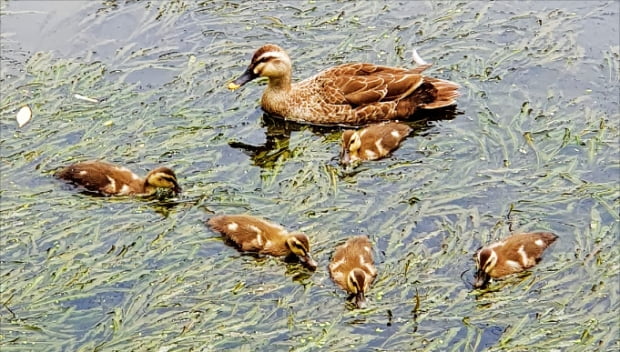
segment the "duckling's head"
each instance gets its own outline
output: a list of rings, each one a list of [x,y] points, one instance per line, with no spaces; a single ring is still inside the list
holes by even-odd
[[[145,182],[146,187],[152,189],[159,188],[163,188],[170,189],[176,194],[180,193],[182,190],[177,181],[175,173],[170,169],[166,167],[160,167],[153,170],[147,175]]]
[[[474,287],[479,288],[483,287],[489,282],[490,278],[489,274],[495,266],[498,260],[496,252],[490,248],[483,248],[477,253],[475,257],[476,263],[478,269],[475,276]]]
[[[290,85],[290,77],[292,68],[292,64],[289,55],[280,47],[273,44],[267,44],[258,49],[253,56],[250,64],[244,73],[234,81],[227,86],[231,90],[236,90],[246,83],[258,77],[268,77],[272,81],[276,81],[279,79],[287,78]]]
[[[357,308],[365,308],[366,306],[365,290],[366,286],[367,276],[365,272],[358,268],[356,268],[349,272],[347,279],[348,292],[349,291],[356,296],[354,301]]]
[[[362,144],[361,139],[360,133],[358,131],[350,130],[345,130],[342,135],[342,147],[340,159],[342,164],[348,164],[355,161],[360,160],[359,154],[359,150]]]
[[[286,240],[286,244],[292,253],[298,257],[300,261],[310,269],[314,271],[317,267],[317,262],[309,255],[310,249],[309,238],[304,234],[299,232],[295,232]]]

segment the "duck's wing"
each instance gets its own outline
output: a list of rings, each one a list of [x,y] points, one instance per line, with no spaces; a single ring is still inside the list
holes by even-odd
[[[409,95],[425,81],[421,73],[431,65],[424,65],[412,70],[363,63],[341,65],[322,72],[314,78],[322,89],[321,93],[325,101],[332,104],[349,104],[355,106],[365,105],[374,103],[401,99]]]

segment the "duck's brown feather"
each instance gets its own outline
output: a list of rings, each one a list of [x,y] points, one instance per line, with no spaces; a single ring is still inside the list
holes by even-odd
[[[290,59],[284,50],[276,45],[268,44],[258,49],[254,55],[247,74],[232,84],[232,90],[259,76],[269,77],[269,83],[261,99],[261,105],[266,112],[288,119],[301,122],[327,125],[331,124],[344,125],[360,125],[389,120],[405,120],[420,109],[434,109],[455,105],[459,85],[452,82],[425,76],[421,73],[431,65],[425,65],[412,69],[381,66],[368,63],[357,63],[345,64],[328,69],[298,83],[292,83]],[[269,60],[273,60],[273,65],[269,67]],[[261,68],[270,67],[261,73]]]
[[[372,103],[394,101],[405,97],[422,84],[423,77],[419,74],[420,70],[410,70],[381,66],[365,63],[356,64],[345,64],[324,71],[316,77],[316,82],[324,88],[323,96],[326,102],[332,104],[350,104],[354,106],[366,105]]]

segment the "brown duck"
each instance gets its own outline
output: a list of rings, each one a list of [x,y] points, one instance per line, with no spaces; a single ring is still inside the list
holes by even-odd
[[[483,287],[489,282],[491,278],[500,278],[505,276],[523,271],[536,265],[541,259],[544,250],[554,242],[558,238],[555,234],[547,232],[534,232],[511,235],[503,240],[492,244],[481,249],[476,253],[475,259],[478,270],[475,277],[474,287],[478,288]]]
[[[159,167],[149,172],[144,179],[124,167],[101,161],[91,160],[70,165],[62,169],[56,173],[56,177],[70,182],[89,191],[99,193],[105,195],[151,195],[156,192],[158,188],[170,189],[175,193],[181,193],[181,188],[177,181],[175,173],[170,169],[166,167]]]
[[[382,158],[386,156],[398,147],[400,143],[412,130],[408,125],[394,122],[385,122],[371,125],[359,130],[345,130],[342,135],[342,142],[341,163],[346,164],[360,160],[374,160]]]
[[[422,75],[421,73],[432,65],[423,65],[414,69],[410,69],[381,66],[368,63],[349,63],[330,68],[300,82],[292,84],[292,63],[287,53],[277,45],[267,44],[258,49],[254,54],[247,70],[227,87],[233,90],[258,77],[267,77],[269,81],[261,100],[262,108],[268,113],[298,122],[325,125],[362,125],[381,121],[406,119],[420,109],[438,109],[456,104],[459,85],[452,82]]]
[[[219,215],[211,218],[206,222],[211,228],[220,233],[233,242],[243,251],[260,253],[275,256],[284,256],[293,255],[297,256],[302,263],[312,270],[316,270],[317,264],[310,255],[310,242],[308,236],[300,232],[294,232],[290,233],[281,226],[257,217],[243,214],[244,215]]]
[[[373,259],[371,243],[367,236],[356,236],[349,239],[342,245],[337,248],[329,265],[329,270],[333,281],[344,290],[354,296],[354,301],[357,308],[365,308],[366,304],[365,294],[374,280],[377,274]]]

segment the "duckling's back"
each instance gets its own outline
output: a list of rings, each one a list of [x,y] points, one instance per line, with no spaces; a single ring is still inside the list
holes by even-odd
[[[284,228],[280,226],[250,215],[220,215],[211,217],[206,223],[216,231],[221,233],[226,237],[234,242],[241,250],[264,253],[278,256],[287,254],[290,252],[284,243],[288,234]]]
[[[138,176],[126,168],[112,164],[100,161],[91,160],[70,165],[62,169],[56,173],[56,177],[70,182],[93,192],[97,192],[108,195],[127,195],[143,192],[143,180]]]
[[[362,149],[366,148],[369,149],[383,149],[381,150],[377,150],[377,155],[384,156],[398,147],[400,143],[412,130],[408,125],[396,122],[387,122],[385,123],[371,125],[362,130],[364,132],[361,136],[362,140]]]
[[[508,261],[519,263],[525,268],[529,268],[535,265],[541,258],[545,249],[555,242],[558,236],[549,232],[536,232],[532,233],[527,233],[515,234],[503,240],[503,247],[497,250],[500,251],[500,260],[503,264]]]
[[[338,247],[334,253],[331,263],[329,265],[329,270],[333,280],[343,289],[349,290],[346,281],[350,271],[357,268],[363,270],[370,278],[367,283],[368,287],[371,284],[377,274],[372,253],[372,245],[367,236],[362,235],[353,237],[347,240],[346,243]]]
[[[62,169],[56,173],[56,177],[71,182],[77,186],[81,186],[90,191],[105,193],[111,193],[115,192],[115,188],[108,178],[112,166],[108,164],[94,161],[87,161],[70,165]]]

